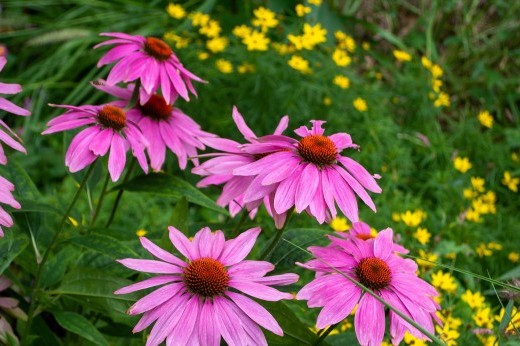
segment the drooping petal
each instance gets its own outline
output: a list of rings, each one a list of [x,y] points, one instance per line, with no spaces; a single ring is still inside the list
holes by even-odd
[[[365,345],[372,346],[381,345],[384,336],[385,324],[384,306],[369,294],[364,294],[359,303],[359,307],[355,314],[354,321],[357,339],[361,345]]]

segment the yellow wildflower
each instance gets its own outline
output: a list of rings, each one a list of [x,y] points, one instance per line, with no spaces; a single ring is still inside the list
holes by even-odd
[[[343,89],[345,89],[349,88],[350,84],[350,82],[349,78],[343,75],[336,75],[333,80],[333,84],[334,84],[338,86]]]
[[[499,251],[503,249],[503,246],[501,244],[494,242],[489,242],[487,245],[489,249],[495,250]]]
[[[229,42],[227,38],[223,37],[218,37],[210,39],[206,43],[206,48],[212,52],[212,53],[216,53],[224,51],[227,46],[228,46]]]
[[[287,44],[279,43],[273,43],[272,45],[275,50],[280,54],[283,55],[291,53],[293,53],[295,48]]]
[[[449,293],[453,293],[457,290],[457,285],[453,276],[449,273],[445,273],[441,270],[436,271],[438,272],[432,274],[431,276],[432,280],[431,279],[431,284],[435,287]]]
[[[520,154],[516,152],[512,152],[511,155],[511,160],[515,162],[520,162]]]
[[[448,107],[451,103],[450,102],[450,98],[448,94],[444,92],[440,92],[437,97],[437,98],[434,102],[434,106],[438,108],[444,106]]]
[[[513,251],[508,254],[508,259],[512,262],[514,263],[518,262],[520,258],[520,254],[518,253]]]
[[[493,191],[489,190],[489,191],[482,195],[481,196],[482,201],[489,204],[494,204],[496,201],[496,195]]]
[[[418,228],[413,235],[414,239],[415,237],[419,243],[423,245],[427,244],[430,241],[431,235],[426,228]]]
[[[334,231],[341,232],[348,231],[351,227],[348,222],[346,218],[342,217],[337,217],[333,219],[332,219],[329,225]]]
[[[424,341],[414,336],[407,331],[404,336],[404,339],[403,339],[406,344],[406,345],[415,346],[427,346],[427,343]]]
[[[320,6],[322,2],[322,0],[308,0],[308,3],[316,6]]]
[[[195,12],[190,15],[190,17],[193,26],[203,26],[207,24],[210,20],[210,16],[206,14],[199,12]]]
[[[439,78],[443,75],[443,71],[441,67],[439,65],[435,64],[430,67],[430,71],[434,79],[438,79]]]
[[[205,52],[199,52],[197,55],[198,59],[201,60],[205,60],[209,58],[209,53]]]
[[[472,168],[472,164],[471,163],[467,157],[456,157],[454,160],[454,168],[460,172],[463,173],[467,172],[468,170]]]
[[[289,66],[290,66],[294,69],[303,73],[310,73],[311,71],[308,61],[300,56],[294,54],[288,62]]]
[[[78,222],[75,218],[69,216],[68,219],[70,223],[73,227],[78,227],[79,223]]]
[[[469,289],[465,291],[465,293],[461,295],[461,299],[465,302],[473,309],[477,309],[482,308],[485,302],[485,300],[484,296],[482,296],[480,292],[476,292],[474,293],[470,291]]]
[[[473,320],[477,326],[484,328],[492,329],[493,327],[493,323],[494,317],[491,312],[491,310],[488,306],[484,308],[478,309],[477,311],[472,317]]]
[[[470,210],[467,210],[465,215],[465,219],[472,222],[478,223],[482,222],[482,220],[479,213],[476,211],[472,209],[468,209]]]
[[[436,262],[438,259],[438,255],[434,253],[430,253],[420,249],[419,251],[419,255],[420,259],[417,260],[417,264],[421,267],[426,270],[435,267],[435,263],[430,263],[432,262]]]
[[[337,46],[342,49],[345,49],[351,53],[355,51],[356,45],[355,40],[349,35],[341,31],[336,31],[334,35],[337,41]]]
[[[322,27],[320,23],[318,23],[313,26],[307,23],[305,23],[303,29],[303,35],[306,39],[306,40],[310,41],[313,46],[317,44],[326,42],[326,40],[327,30]]]
[[[432,82],[432,89],[437,93],[441,92],[440,91],[440,89],[443,84],[442,80],[438,79],[433,79]]]
[[[295,8],[295,10],[297,14],[297,16],[302,17],[311,12],[311,8],[306,6],[302,4],[297,4]]]
[[[259,7],[253,11],[255,17],[256,18],[252,20],[252,24],[255,26],[261,27],[263,32],[265,31],[269,28],[275,27],[278,25],[278,21],[275,17],[276,13],[270,10],[263,7]]]
[[[412,212],[408,210],[404,213],[401,213],[400,216],[401,220],[409,227],[416,227],[426,218],[426,214],[423,210],[418,209],[413,212]]]
[[[513,306],[510,316],[505,317],[509,320],[509,324],[505,327],[504,332],[508,334],[514,334],[516,335],[518,329],[519,331],[520,327],[520,311],[518,311],[517,307]],[[498,316],[495,316],[495,320],[500,323],[504,317],[505,313],[505,309],[503,308],[502,307]]]
[[[370,43],[365,41],[366,42],[362,42],[362,49],[366,51],[370,50]]]
[[[474,198],[478,196],[478,193],[470,188],[467,188],[463,190],[463,197],[466,199],[470,199]]]
[[[475,190],[479,192],[483,192],[485,191],[484,184],[485,186],[485,181],[483,178],[477,177],[471,177],[471,184],[474,190]]]
[[[270,42],[270,39],[265,36],[264,33],[257,31],[252,31],[249,35],[245,36],[242,41],[247,47],[247,50],[250,51],[258,50],[259,51],[264,51],[268,50],[268,46]]]
[[[359,97],[353,101],[353,105],[355,109],[361,112],[363,112],[367,111],[368,108],[367,104],[365,100]]]
[[[508,188],[509,189],[514,192],[518,192],[518,186],[520,182],[520,178],[513,178],[510,173],[509,171],[505,171],[503,177],[502,181],[501,181],[503,185],[507,186]]]
[[[492,128],[494,120],[492,115],[486,110],[482,111],[478,114],[478,119],[482,126],[489,128]]]
[[[243,38],[251,34],[252,30],[253,29],[245,25],[239,25],[241,26],[236,26],[232,31],[233,35],[234,35],[239,38]]]
[[[446,258],[451,260],[455,260],[457,253],[455,252],[451,252],[447,253],[443,256]]]
[[[411,61],[412,57],[410,54],[404,51],[400,50],[394,50],[393,53],[394,57],[399,61],[405,62],[410,61]]]
[[[167,31],[163,36],[166,41],[170,43],[173,43],[177,49],[182,49],[187,47],[190,41],[189,38],[185,38],[177,35],[171,31]]]
[[[475,250],[478,256],[480,257],[491,256],[493,253],[491,249],[489,249],[485,243],[480,243],[478,247]]]
[[[221,28],[219,22],[215,20],[211,20],[205,25],[201,26],[200,30],[199,28],[199,33],[206,36],[211,38],[218,37],[221,31]]]
[[[185,17],[186,16],[186,12],[182,6],[178,4],[175,4],[171,3],[167,6],[166,10],[167,12],[172,18],[177,19],[181,19]]]
[[[427,57],[423,56],[422,55],[421,61],[422,65],[427,69],[430,69],[432,65],[431,59],[430,61]]]
[[[247,63],[243,63],[237,67],[237,71],[242,74],[249,73],[254,73],[255,71],[255,66],[251,64]]]
[[[348,56],[347,52],[341,49],[336,48],[333,53],[332,58],[336,65],[342,67],[347,66],[351,63],[351,59],[350,56]]]
[[[324,97],[323,102],[325,106],[330,106],[332,103],[332,101],[330,97]]]
[[[231,62],[225,59],[220,59],[215,62],[215,65],[219,71],[225,74],[228,74],[233,72],[233,66]]]
[[[397,222],[401,221],[401,215],[399,213],[395,212],[393,212],[391,216],[391,217],[394,222]]]
[[[148,232],[144,229],[139,229],[136,231],[136,235],[139,237],[141,237],[145,236]]]
[[[460,333],[455,329],[448,328],[450,327],[446,325],[442,327],[436,324],[435,329],[437,333],[438,333],[440,338],[444,341],[447,346],[455,346],[459,344],[455,341],[460,337]]]

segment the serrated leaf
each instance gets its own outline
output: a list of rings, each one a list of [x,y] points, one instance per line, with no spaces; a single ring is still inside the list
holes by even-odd
[[[111,257],[111,258],[118,259],[132,257],[138,257],[137,253],[117,239],[106,235],[98,234],[88,234],[90,235],[80,236],[74,237],[69,239],[69,242],[75,245],[91,250],[102,253]]]
[[[4,239],[0,239],[0,274],[2,274],[10,264],[25,248],[29,243],[29,239],[25,235],[21,234],[13,235],[11,233],[7,233]]]
[[[90,341],[97,345],[102,346],[108,346],[108,342],[92,323],[84,317],[78,314],[73,312],[61,311],[56,311],[52,313],[59,325],[68,331],[78,335],[85,339]]]
[[[128,191],[153,193],[156,195],[164,196],[179,200],[184,197],[190,202],[201,206],[210,209],[217,211],[223,214],[228,214],[226,210],[216,205],[214,201],[209,198],[198,189],[184,180],[174,176],[160,173],[153,173],[151,174],[138,176],[123,184],[117,186],[116,189],[123,189]]]

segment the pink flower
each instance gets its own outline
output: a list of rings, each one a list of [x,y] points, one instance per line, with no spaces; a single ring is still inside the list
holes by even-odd
[[[9,314],[17,318],[27,319],[24,312],[18,308],[18,302],[16,299],[9,297],[0,297],[0,309],[9,312]],[[0,342],[3,344],[7,344],[7,338],[6,334],[11,334],[9,335],[17,341],[18,340],[10,324],[6,318],[0,313]],[[12,285],[11,281],[4,276],[0,276],[0,292],[4,291]]]
[[[253,163],[263,158],[266,154],[255,155],[241,151],[242,144],[228,139],[218,138],[204,138],[203,141],[208,146],[220,151],[219,153],[207,154],[212,158],[192,170],[192,173],[204,176],[207,176],[196,185],[199,187],[205,187],[211,185],[219,185],[224,184],[222,193],[217,200],[217,204],[223,207],[229,205],[230,215],[235,216],[245,206],[250,212],[251,219],[255,215],[260,204],[263,202],[271,214],[270,201],[275,196],[260,196],[257,200],[245,195],[245,193],[249,186],[256,178],[252,176],[241,176],[233,175],[233,170],[240,167]],[[247,125],[235,105],[233,108],[233,119],[237,127],[244,137],[250,143],[259,143],[256,135]],[[274,132],[275,135],[281,135],[287,127],[289,119],[288,116],[283,116]],[[286,213],[273,215],[277,227],[281,228],[286,218]],[[246,197],[249,201],[247,203],[243,202]]]
[[[16,201],[12,194],[15,188],[13,184],[5,178],[0,176],[0,203],[6,204],[14,208],[19,209],[21,208],[20,204]],[[4,233],[1,226],[7,227],[11,227],[13,225],[13,221],[10,215],[0,206],[0,237],[4,237]]]
[[[161,95],[155,94],[144,104],[130,105],[130,103],[134,87],[132,84],[127,89],[114,86],[105,85],[105,81],[101,80],[93,85],[97,88],[121,99],[127,102],[126,109],[130,106],[135,106],[128,110],[126,114],[129,120],[138,125],[149,144],[147,148],[148,155],[150,159],[150,165],[155,172],[160,170],[165,160],[166,152],[167,147],[178,157],[180,169],[185,169],[187,164],[188,157],[193,157],[197,156],[197,149],[205,149],[204,145],[199,138],[204,137],[214,137],[214,135],[201,130],[200,126],[192,119],[178,108],[175,108],[167,102]],[[198,165],[198,158],[193,158],[194,163]]]
[[[66,105],[50,105],[67,109],[67,112],[51,120],[47,123],[48,129],[41,134],[49,134],[72,129],[87,125],[90,125],[74,137],[66,153],[65,164],[72,173],[79,171],[92,163],[99,157],[105,156],[109,151],[108,168],[112,181],[118,181],[126,162],[126,152],[130,148],[144,171],[148,173],[148,165],[144,151],[148,144],[137,125],[127,119],[126,113],[120,108],[122,101],[99,106],[85,105],[78,107]]]
[[[124,294],[152,287],[162,286],[139,300],[128,310],[131,315],[145,313],[132,331],[139,332],[155,322],[146,343],[147,346],[157,346],[166,339],[167,345],[198,345],[219,346],[221,335],[228,345],[268,345],[259,325],[278,335],[283,335],[283,331],[271,314],[259,304],[243,293],[262,300],[275,301],[292,298],[291,294],[279,291],[269,286],[276,285],[286,285],[296,282],[299,277],[295,274],[286,274],[264,277],[275,268],[271,263],[263,261],[244,260],[252,248],[261,230],[257,227],[246,231],[236,238],[226,241],[221,231],[212,232],[206,227],[197,232],[192,241],[175,228],[169,227],[171,242],[188,261],[185,261],[160,248],[146,238],[140,237],[142,246],[159,260],[125,259],[118,261],[128,268],[143,272],[161,274],[120,289],[115,294]]]
[[[196,96],[196,92],[190,80],[205,82],[186,69],[179,60],[168,45],[162,40],[152,37],[135,36],[122,33],[102,33],[101,36],[106,36],[114,38],[96,45],[94,48],[112,44],[116,45],[99,60],[98,67],[118,61],[108,75],[107,82],[111,85],[121,82],[129,82],[139,79],[142,85],[140,92],[140,103],[145,104],[155,92],[160,87],[167,104],[172,103],[178,95],[189,101],[188,90]]]
[[[274,195],[272,206],[272,210],[279,215],[294,207],[297,213],[304,211],[314,216],[320,224],[335,217],[337,213],[335,203],[337,203],[341,211],[353,222],[358,221],[358,208],[355,195],[357,194],[373,211],[377,210],[366,190],[380,194],[381,190],[374,178],[380,178],[370,174],[360,164],[348,157],[340,154],[343,149],[350,148],[358,148],[347,133],[337,133],[330,136],[324,136],[322,126],[326,122],[314,120],[312,129],[302,126],[294,132],[303,138],[299,141],[286,136],[278,135],[259,137],[257,143],[243,145],[242,151],[256,155],[269,154],[254,162],[234,169],[234,176],[255,177],[245,194],[244,202],[247,203],[266,195]]]
[[[347,278],[355,280],[374,291],[383,299],[429,332],[434,333],[433,319],[439,323],[435,313],[440,307],[432,298],[439,295],[434,288],[415,274],[417,266],[414,261],[397,256],[392,238],[393,230],[388,228],[379,233],[377,237],[367,241],[352,237],[345,239],[330,236],[331,244],[325,247],[310,246],[309,250],[316,258],[304,264],[298,264],[303,267],[317,272],[315,280],[304,286],[297,295],[297,299],[308,300],[308,307],[323,307],[317,319],[317,328],[322,328],[339,322],[348,316],[356,305],[359,305],[354,318],[355,330],[360,345],[381,345],[384,336],[385,326],[385,306]],[[400,343],[406,331],[421,339],[427,339],[424,335],[392,311],[388,311],[390,322],[390,333],[394,346]]]
[[[26,153],[26,151],[22,144],[20,144],[21,140],[9,127],[4,121],[0,120],[0,141],[14,149],[21,152]],[[24,109],[1,97],[0,98],[0,110],[23,116],[28,116],[31,114],[28,110]],[[22,91],[22,87],[18,84],[12,84],[0,83],[0,94],[16,94]],[[7,158],[1,145],[0,146],[0,164],[7,164]],[[6,57],[0,56],[0,70],[1,72],[7,62]]]

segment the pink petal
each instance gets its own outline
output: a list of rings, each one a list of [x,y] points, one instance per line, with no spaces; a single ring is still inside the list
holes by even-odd
[[[318,317],[316,324],[317,328],[320,329],[324,328],[327,326],[338,323],[349,315],[357,303],[360,297],[359,292],[351,290],[352,291],[344,291],[342,294],[335,297],[327,303],[321,311]]]
[[[360,183],[363,186],[368,190],[379,194],[382,190],[381,189],[373,177],[365,168],[355,161],[347,157],[343,156],[339,156],[338,161],[342,163],[345,167]]]
[[[150,310],[162,304],[174,296],[184,287],[184,283],[173,283],[159,288],[137,301],[128,311],[129,314],[132,315],[140,314]]]
[[[296,188],[295,203],[295,208],[296,212],[301,213],[309,205],[313,198],[318,187],[319,179],[319,173],[317,168],[312,164],[307,164],[304,168],[301,174],[299,182]]]
[[[292,294],[288,293],[281,292],[274,288],[261,284],[253,282],[249,282],[239,281],[231,279],[228,285],[253,297],[264,300],[271,301],[277,301],[283,299],[292,299]]]
[[[146,238],[144,237],[138,237],[143,247],[151,254],[157,258],[164,261],[181,267],[185,267],[186,263],[167,251],[161,248]]]
[[[237,263],[241,261],[248,255],[255,243],[257,238],[260,233],[261,229],[257,227],[248,230],[239,235],[237,238],[229,240],[225,243],[224,248],[219,258],[223,265],[230,266]]]
[[[174,227],[169,225],[169,236],[172,243],[182,255],[184,255],[188,260],[192,261],[199,258],[197,249],[194,248],[193,245],[184,234]]]
[[[108,169],[110,173],[111,178],[114,182],[118,180],[123,172],[126,161],[126,151],[124,139],[120,135],[116,134],[112,137],[110,153],[108,163]]]
[[[354,318],[354,321],[357,339],[361,345],[380,345],[383,340],[385,328],[385,321],[384,306],[370,295],[365,293],[359,302],[359,306]]]
[[[242,134],[246,140],[256,139],[256,136],[253,131],[249,128],[245,122],[243,117],[242,116],[239,112],[236,106],[233,106],[232,116],[235,123],[238,129]]]
[[[128,259],[116,260],[128,268],[143,272],[151,273],[168,274],[179,274],[183,273],[183,270],[177,266],[169,263],[154,260],[136,259],[126,258]]]
[[[392,229],[388,228],[380,232],[377,236],[374,241],[374,255],[380,259],[385,260],[391,255],[393,248],[393,233]]]
[[[216,326],[215,318],[216,318],[214,310],[213,302],[209,299],[205,301],[201,309],[199,320],[198,331],[199,341],[200,345],[215,346],[220,346],[220,334]]]
[[[114,294],[126,294],[156,286],[172,282],[173,281],[179,280],[179,277],[173,276],[156,276],[130,285],[115,291]]]
[[[0,98],[0,109],[18,115],[24,116],[28,116],[31,114],[28,110],[24,109],[5,99],[1,97]]]

